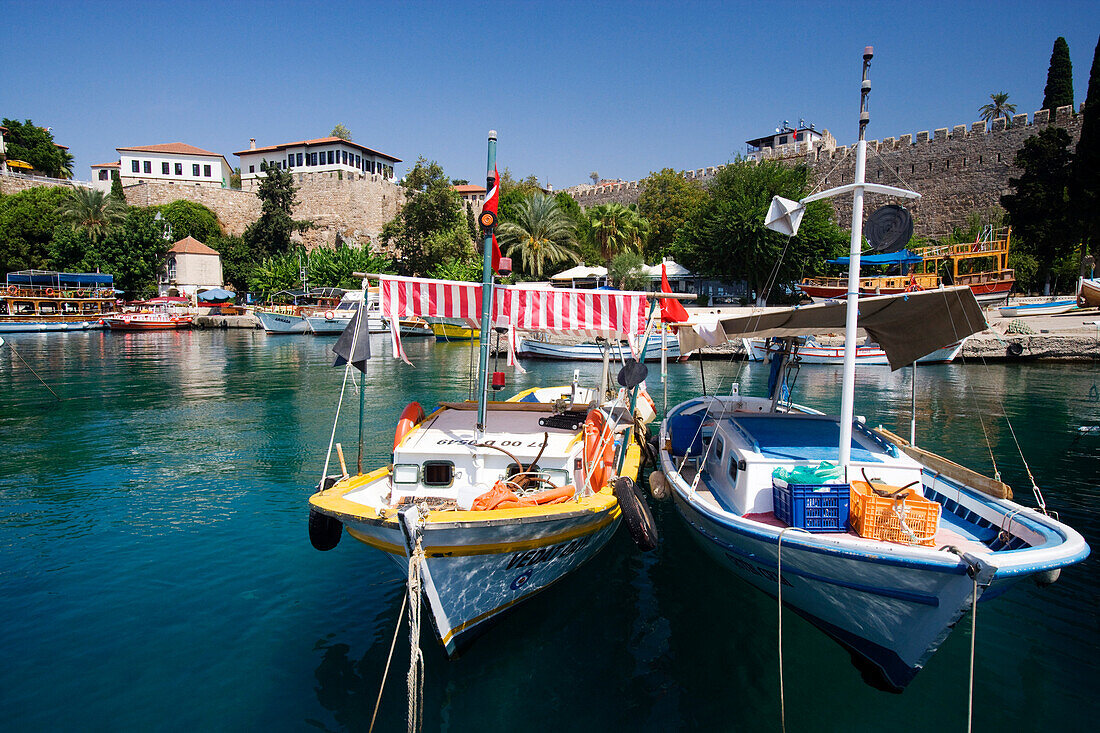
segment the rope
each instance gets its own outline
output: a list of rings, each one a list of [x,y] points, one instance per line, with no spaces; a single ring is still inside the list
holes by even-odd
[[[404,595],[402,598],[401,608],[398,615],[394,633],[381,682],[368,733],[372,732],[374,727],[387,677],[401,624],[408,596]]]
[[[43,379],[23,358],[10,342],[8,345],[11,350],[18,358],[46,388],[58,401],[62,401],[62,399]]]
[[[418,537],[415,551],[409,559],[409,567],[407,593],[410,600],[409,612],[410,664],[407,677],[408,689],[408,707],[407,716],[409,733],[416,733],[422,729],[424,670],[423,654],[419,644],[421,625],[421,567],[424,557],[421,541]]]
[[[319,484],[319,489],[324,490],[333,448],[343,400],[345,394],[349,376],[356,353],[356,348],[358,340],[365,318],[359,318],[356,324],[348,359],[345,367],[339,399],[329,442],[322,474]],[[355,384],[354,379],[351,384]]]
[[[975,657],[976,618],[978,591],[978,583],[976,574],[973,581],[972,608],[972,627],[970,649],[970,662],[969,677],[968,700],[968,710],[967,733],[971,733],[973,717],[973,693]]]
[[[781,730],[785,731],[785,695],[783,663],[782,596],[782,563],[781,556],[783,535],[788,531],[794,530],[809,534],[806,530],[795,527],[787,527],[779,532],[777,543],[777,578],[778,634],[778,660],[781,715]]]

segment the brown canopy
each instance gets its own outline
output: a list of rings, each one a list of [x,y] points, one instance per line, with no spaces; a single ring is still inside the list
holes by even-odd
[[[858,326],[881,346],[894,370],[907,365],[930,353],[989,327],[971,290],[965,286],[892,295],[859,298]],[[682,324],[678,327],[681,353],[745,337],[792,337],[833,333],[844,330],[847,303],[837,302],[774,310],[752,315],[720,319],[716,322]]]

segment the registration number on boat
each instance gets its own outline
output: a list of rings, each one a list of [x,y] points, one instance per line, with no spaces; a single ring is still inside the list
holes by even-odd
[[[491,439],[480,441],[476,439],[438,439],[436,445],[472,445],[477,444],[490,446],[494,445],[498,445],[502,447],[524,447],[524,442],[515,440],[498,440]],[[527,443],[525,447],[532,448],[537,448],[542,446],[542,442],[537,440]]]
[[[584,536],[562,544],[531,550],[513,555],[508,564],[506,570],[515,567],[524,567],[549,561],[558,558],[563,558],[573,554],[588,543],[590,536]]]

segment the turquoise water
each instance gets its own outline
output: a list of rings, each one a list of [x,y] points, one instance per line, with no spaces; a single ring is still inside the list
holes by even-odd
[[[6,345],[0,348],[0,500],[0,707],[8,730],[366,730],[404,590],[386,559],[348,536],[329,554],[313,550],[306,535],[307,498],[319,478],[343,371],[328,368],[332,338],[269,336],[250,330],[145,334],[92,333],[4,336],[62,398],[57,402]],[[450,662],[425,628],[425,730],[778,730],[780,720],[775,602],[725,572],[701,553],[668,503],[654,506],[662,541],[657,552],[641,556],[621,529],[598,558],[505,618],[460,659]],[[918,371],[918,443],[983,471],[991,471],[987,433],[1000,470],[1024,503],[1034,505],[1017,440],[1051,507],[1100,549],[1100,435],[1078,436],[1078,425],[1100,425],[1098,365],[922,366]],[[974,730],[1082,729],[1094,724],[1100,645],[1098,560],[1095,555],[1044,590],[1027,581],[978,610]],[[890,695],[865,686],[843,650],[792,613],[785,613],[783,647],[789,730],[965,728],[971,618],[967,615],[904,695]],[[470,346],[406,341],[415,369],[392,360],[382,338],[368,370],[365,469],[386,463],[397,416],[407,402],[467,397]],[[868,367],[860,370],[857,413],[908,436],[910,373]],[[407,642],[403,629],[376,729],[405,729]],[[797,379],[795,399],[825,409],[839,406],[839,368],[806,367]],[[762,393],[768,374],[759,366],[705,362],[708,389],[736,372],[745,393]],[[570,380],[574,365],[536,362],[525,375],[511,373],[509,391]],[[699,363],[670,365],[669,404],[698,393]],[[358,399],[351,395],[338,437],[354,465]],[[649,380],[659,409],[663,401],[660,383]],[[583,375],[599,375],[596,364],[580,366]],[[999,413],[1009,414],[1015,437]]]

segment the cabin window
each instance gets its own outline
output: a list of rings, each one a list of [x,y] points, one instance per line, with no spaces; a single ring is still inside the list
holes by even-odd
[[[738,460],[736,459],[736,455],[731,454],[729,463],[728,472],[731,482],[736,483],[738,472]]]
[[[50,302],[40,302],[39,305],[39,313],[44,315],[49,314],[56,314],[58,311],[56,303]]]
[[[79,307],[78,303],[74,302],[63,302],[61,305],[61,309],[63,313],[70,314],[79,312]]]
[[[28,301],[14,301],[12,305],[13,313],[20,314],[35,314],[35,307],[33,303]]]
[[[423,483],[425,486],[438,487],[449,487],[453,482],[455,472],[453,463],[449,461],[426,461],[423,465]]]
[[[721,436],[716,436],[715,441],[715,445],[714,449],[715,453],[715,460],[719,462],[722,460],[724,452],[724,442]]]
[[[415,484],[419,482],[420,467],[416,464],[395,464],[393,470],[393,482],[396,484]]]
[[[527,473],[549,481],[555,486],[563,486],[570,483],[570,477],[568,471],[561,469],[544,469],[535,464],[529,467]],[[520,469],[519,465],[515,463],[510,463],[507,467],[505,474],[505,478],[510,478],[518,473]],[[541,484],[539,488],[548,488],[550,484]]]

